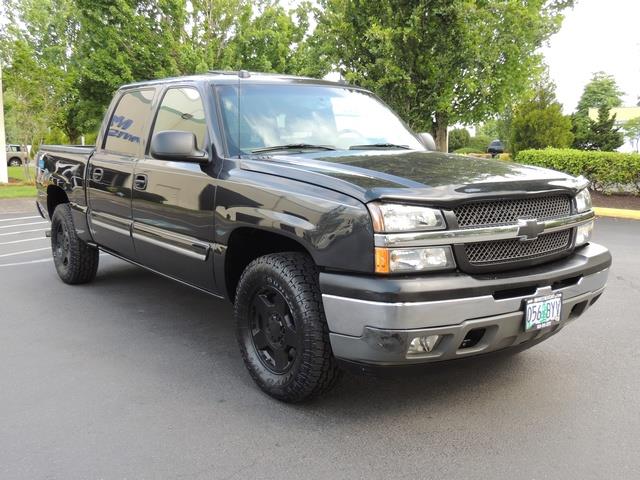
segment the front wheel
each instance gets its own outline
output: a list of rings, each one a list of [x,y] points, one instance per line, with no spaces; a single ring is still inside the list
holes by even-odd
[[[11,158],[8,163],[8,166],[12,167],[21,166],[22,164],[21,160],[18,158],[14,158]]]
[[[254,380],[263,391],[277,399],[289,402],[298,402],[310,399],[327,391],[337,383],[341,373],[337,366],[331,350],[327,325],[318,284],[318,273],[313,261],[306,255],[296,252],[267,255],[254,260],[245,270],[239,282],[235,301],[234,312],[237,338],[245,364]]]
[[[51,229],[51,243],[54,262],[57,273],[64,282],[70,284],[79,284],[91,282],[96,276],[99,260],[99,253],[98,249],[87,244],[77,236],[69,204],[61,204],[56,207],[52,218]]]

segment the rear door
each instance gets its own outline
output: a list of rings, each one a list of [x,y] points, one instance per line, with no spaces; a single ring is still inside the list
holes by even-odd
[[[131,231],[132,223],[132,193],[134,164],[144,150],[146,139],[145,133],[150,120],[152,103],[155,92],[151,87],[145,89],[127,90],[117,99],[101,144],[91,158],[88,173],[88,198],[90,226],[94,240],[100,245],[130,259],[136,259]]]
[[[148,153],[136,163],[134,179],[133,204],[133,229],[134,243],[140,263],[157,271],[209,291],[215,292],[212,247],[214,235],[214,216],[213,209],[216,181],[212,165],[203,166],[192,163],[154,159]],[[193,85],[169,86],[162,95],[149,139],[157,132],[171,130],[187,131],[196,134],[198,148],[211,153],[207,123],[208,109],[199,90]]]

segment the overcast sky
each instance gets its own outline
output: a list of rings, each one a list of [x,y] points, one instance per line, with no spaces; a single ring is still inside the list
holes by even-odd
[[[577,0],[575,7],[567,12],[560,32],[551,38],[549,46],[543,50],[552,78],[556,84],[558,100],[563,104],[566,114],[574,110],[585,85],[591,77],[592,73],[601,70],[613,75],[626,95],[624,99],[627,106],[635,105],[640,94],[640,0]]]

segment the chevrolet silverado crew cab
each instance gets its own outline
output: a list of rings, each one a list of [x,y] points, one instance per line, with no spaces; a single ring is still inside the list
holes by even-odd
[[[94,147],[43,146],[38,157],[38,210],[51,221],[51,246],[56,271],[66,284],[90,282],[97,274],[100,250],[233,303],[237,340],[246,366],[258,386],[275,398],[291,402],[305,400],[332,388],[345,365],[364,371],[466,358],[506,349],[516,352],[549,338],[586,311],[603,294],[611,261],[607,248],[590,242],[594,219],[587,182],[558,172],[495,160],[472,158],[435,152],[428,134],[414,134],[383,102],[364,89],[339,83],[242,71],[160,80],[123,86],[113,98]]]

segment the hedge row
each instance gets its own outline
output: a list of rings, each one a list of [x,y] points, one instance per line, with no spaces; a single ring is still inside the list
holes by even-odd
[[[591,181],[593,190],[609,193],[616,191],[633,192],[640,195],[640,154],[634,153],[605,152],[599,151],[586,151],[570,149],[558,149],[551,148],[542,150],[525,150],[518,152],[515,161],[519,163],[544,167],[564,172],[575,176],[582,175]]]

